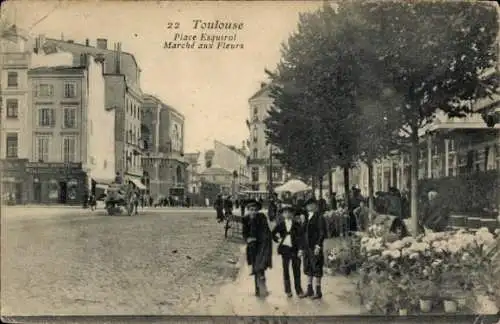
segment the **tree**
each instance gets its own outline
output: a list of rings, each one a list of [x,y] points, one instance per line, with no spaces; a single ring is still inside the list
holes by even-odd
[[[340,165],[346,170],[345,175],[346,195],[349,191],[348,169],[354,159],[355,149],[355,132],[352,126],[356,113],[352,92],[355,84],[353,65],[344,64],[349,57],[348,53],[342,52],[346,47],[337,47],[331,42],[336,38],[330,37],[335,31],[335,20],[336,12],[331,8],[326,6],[314,13],[301,15],[297,32],[290,37],[287,44],[282,45],[282,59],[275,72],[269,74],[272,81],[272,94],[274,104],[269,113],[269,117],[266,121],[268,140],[281,149],[283,161],[291,170],[316,177],[322,175],[334,165]]]
[[[417,189],[418,135],[421,128],[432,122],[438,108],[451,117],[462,117],[471,110],[472,104],[476,100],[492,94],[498,88],[497,79],[493,78],[485,80],[481,77],[484,72],[496,64],[497,54],[495,43],[498,32],[497,9],[487,3],[459,2],[418,2],[414,3],[396,2],[378,2],[354,5],[351,3],[340,6],[339,14],[348,14],[357,32],[358,50],[362,49],[363,56],[370,58],[370,72],[375,74],[380,83],[388,85],[395,104],[387,106],[383,109],[398,120],[390,125],[399,125],[389,131],[398,130],[406,134],[411,148],[411,209],[413,228],[418,229]]]

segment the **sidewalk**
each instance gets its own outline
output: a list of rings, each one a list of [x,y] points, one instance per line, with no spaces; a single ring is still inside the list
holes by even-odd
[[[319,316],[338,315],[360,315],[362,311],[359,299],[356,295],[356,287],[354,281],[348,277],[325,275],[322,286],[323,292],[323,299],[319,301],[308,299],[300,299],[296,296],[289,298],[284,294],[281,258],[276,252],[276,246],[273,250],[273,268],[266,271],[267,284],[270,295],[266,298],[257,298],[254,294],[254,280],[249,268],[245,262],[245,258],[240,258],[240,273],[235,281],[222,287],[216,297],[216,303],[209,308],[209,315],[265,316],[306,316],[315,315]],[[302,276],[303,289],[306,289],[306,276]]]

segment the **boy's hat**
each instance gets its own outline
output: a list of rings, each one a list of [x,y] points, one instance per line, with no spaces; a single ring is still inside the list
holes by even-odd
[[[286,211],[293,212],[291,213],[295,212],[295,208],[291,205],[282,205],[281,210],[280,208],[280,213],[282,213]]]
[[[256,207],[257,210],[260,210],[262,207],[261,202],[260,204],[257,200],[253,199],[251,199],[247,201],[246,205],[247,209],[249,207]]]
[[[314,198],[310,198],[305,202],[304,206],[310,205],[312,204],[316,205],[317,203],[316,199]]]

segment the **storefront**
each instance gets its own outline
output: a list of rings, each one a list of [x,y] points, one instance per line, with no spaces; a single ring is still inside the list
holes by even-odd
[[[26,183],[27,179],[25,169],[27,161],[26,159],[9,159],[9,160],[0,160],[1,176],[1,186],[2,202],[8,204],[8,205],[21,204],[25,203],[27,199],[26,188]]]
[[[31,203],[48,204],[68,204],[75,205],[82,204],[87,187],[86,174],[82,169],[81,163],[26,163],[26,171],[28,175],[28,182],[30,195],[29,199]]]

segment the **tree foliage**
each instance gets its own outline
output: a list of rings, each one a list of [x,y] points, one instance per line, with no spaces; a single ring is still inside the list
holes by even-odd
[[[484,73],[496,65],[497,53],[498,18],[496,8],[485,2],[382,2],[342,2],[335,10],[327,5],[313,13],[300,15],[297,32],[290,37],[287,44],[283,45],[281,61],[271,75],[275,104],[267,121],[269,141],[281,148],[287,166],[301,170],[318,168],[318,164],[347,164],[357,159],[372,160],[386,155],[392,149],[401,144],[401,135],[412,150],[412,216],[416,219],[417,188],[416,184],[418,133],[421,128],[432,121],[439,109],[451,117],[462,117],[471,112],[474,101],[491,95],[498,87],[498,78],[483,78]]]

